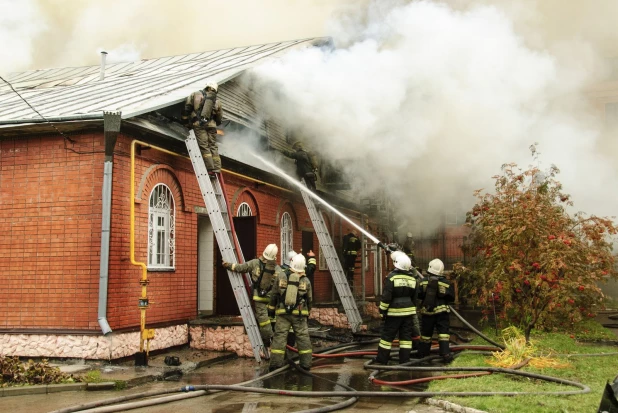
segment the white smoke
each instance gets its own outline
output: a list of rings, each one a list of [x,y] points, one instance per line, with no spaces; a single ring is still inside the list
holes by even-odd
[[[285,125],[301,131],[313,150],[332,160],[341,161],[361,194],[387,188],[389,195],[404,215],[426,224],[423,229],[428,230],[432,219],[439,219],[445,211],[459,207],[463,211],[473,203],[472,190],[491,185],[490,177],[498,173],[502,164],[514,161],[525,167],[532,162],[528,146],[538,141],[544,167],[554,163],[564,172],[561,176],[566,191],[573,194],[576,207],[594,213],[614,215],[618,204],[618,196],[608,191],[618,175],[611,159],[601,153],[599,146],[603,131],[602,116],[592,111],[583,95],[583,88],[603,74],[603,65],[592,44],[581,38],[549,42],[538,32],[518,33],[532,17],[526,13],[525,19],[492,5],[473,6],[456,9],[444,3],[417,1],[406,4],[401,1],[387,2],[375,0],[366,8],[344,16],[333,28],[335,49],[315,48],[294,52],[254,69],[252,79],[264,98],[264,111],[277,114]]]
[[[40,17],[38,8],[36,4],[33,0],[22,0],[18,1],[6,0],[0,0],[0,74],[5,74],[12,71],[17,67],[28,67],[31,63],[33,59],[33,38],[40,33],[45,30],[45,21]]]

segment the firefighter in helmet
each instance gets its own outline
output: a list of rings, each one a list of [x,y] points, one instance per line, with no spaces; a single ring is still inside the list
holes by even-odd
[[[298,141],[293,144],[294,151],[283,150],[282,153],[286,156],[295,160],[296,166],[296,173],[299,179],[300,180],[304,179],[306,187],[315,192],[318,167],[316,158],[313,154],[305,150],[302,142]]]
[[[256,318],[259,325],[260,333],[264,344],[268,345],[273,334],[271,323],[275,321],[269,317],[267,306],[269,302],[275,276],[277,272],[281,271],[280,267],[275,263],[278,251],[276,244],[269,244],[264,250],[262,256],[242,264],[233,264],[223,261],[223,267],[230,271],[241,273],[249,273],[252,279],[253,299],[255,303],[255,308]]]
[[[410,271],[411,265],[409,257],[401,251],[394,251],[391,256],[395,269],[384,279],[383,291],[379,308],[383,322],[377,356],[373,362],[380,364],[388,364],[393,340],[399,335],[399,360],[401,364],[409,362],[414,340],[418,341],[420,334],[418,330],[418,322],[415,323],[416,312],[417,286],[416,279]]]
[[[308,262],[302,254],[298,254],[292,258],[289,270],[279,272],[275,279],[268,309],[271,315],[276,313],[277,319],[275,334],[271,348],[270,371],[274,370],[283,366],[288,333],[290,325],[296,336],[300,361],[300,367],[306,370],[310,369],[312,361],[312,348],[310,340],[307,321],[312,305],[312,289],[309,277],[315,270],[316,265],[315,254],[311,251],[307,252]]]
[[[217,126],[221,124],[222,120],[222,107],[220,102],[217,98],[218,84],[213,81],[206,82],[205,89],[194,92],[186,99],[182,115],[183,122],[187,128],[193,128],[199,146],[208,172],[219,173],[221,170],[221,160],[219,154],[216,140],[217,132]]]
[[[425,357],[429,355],[434,328],[438,331],[439,353],[445,361],[449,362],[452,358],[449,345],[450,335],[449,331],[450,323],[449,317],[450,313],[449,303],[454,301],[454,291],[453,287],[449,281],[444,275],[444,263],[439,259],[434,259],[429,263],[427,275],[421,283],[419,295],[419,299],[422,303],[420,307],[421,316],[421,341],[419,345],[419,352],[421,357]]]
[[[287,255],[287,261],[283,262],[280,267],[282,271],[289,271],[291,267],[290,266],[292,258],[298,254],[294,250],[290,250]],[[288,333],[287,344],[291,346],[295,346],[295,333],[291,325]],[[277,316],[273,316],[270,320],[275,320],[272,324],[273,330],[274,332],[276,328],[276,317]]]

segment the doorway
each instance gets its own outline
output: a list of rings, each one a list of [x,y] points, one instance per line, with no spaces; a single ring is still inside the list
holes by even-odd
[[[311,249],[315,253],[317,258],[319,251],[314,251],[314,232],[310,231],[302,231],[302,248],[301,252],[307,259],[307,254]],[[314,284],[313,276],[309,277],[311,283]]]
[[[212,315],[214,307],[213,304],[214,278],[213,262],[214,236],[213,230],[210,219],[207,215],[198,215],[198,315],[203,316]]]
[[[216,311],[218,315],[240,315],[240,313],[227,272],[222,265],[222,257],[218,246],[216,252],[216,265],[217,283],[216,306]],[[246,262],[257,257],[257,217],[252,216],[246,217],[233,217],[234,225],[240,246]]]

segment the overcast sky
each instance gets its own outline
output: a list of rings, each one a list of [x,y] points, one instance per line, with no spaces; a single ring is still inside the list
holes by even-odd
[[[205,0],[198,1],[172,0],[0,0],[0,73],[40,68],[91,65],[98,64],[98,50],[104,49],[110,53],[107,59],[111,62],[180,54],[326,35],[327,21],[341,6],[351,2],[347,0]],[[351,1],[358,5],[365,1]]]

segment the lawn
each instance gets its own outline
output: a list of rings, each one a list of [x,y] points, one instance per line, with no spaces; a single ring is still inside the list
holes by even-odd
[[[522,370],[566,379],[582,383],[590,387],[591,392],[587,394],[568,396],[535,396],[531,395],[511,397],[496,396],[480,397],[443,397],[443,399],[462,405],[494,413],[537,412],[596,412],[599,406],[606,382],[611,381],[618,375],[618,354],[607,356],[583,356],[564,357],[571,354],[618,353],[618,346],[598,345],[581,341],[596,340],[603,341],[616,340],[616,336],[611,332],[592,320],[578,327],[579,334],[537,333],[530,337],[540,353],[545,356],[551,352],[562,355],[556,358],[569,365],[561,368],[535,368],[526,366]],[[487,376],[455,380],[451,379],[431,382],[428,391],[544,391],[577,390],[576,388],[522,377],[498,374],[494,374]],[[452,366],[490,366],[487,362],[490,356],[464,353],[453,361]],[[485,344],[481,339],[477,338],[472,344]],[[490,331],[485,331],[486,335],[491,335]]]

